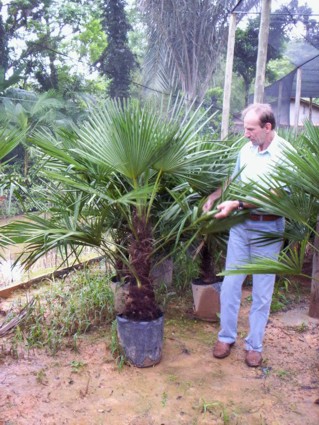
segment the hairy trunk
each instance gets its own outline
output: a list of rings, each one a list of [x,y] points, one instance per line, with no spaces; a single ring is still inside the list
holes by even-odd
[[[130,264],[131,267],[129,283],[129,292],[127,297],[125,310],[123,314],[126,317],[135,320],[152,320],[158,318],[161,313],[157,305],[151,277],[151,259],[153,248],[152,230],[150,225],[146,220],[144,216],[139,216],[135,210],[133,216],[134,234],[132,234],[129,248]]]
[[[216,276],[215,265],[213,260],[213,256],[211,251],[209,248],[209,244],[205,241],[201,250],[200,255],[200,277],[204,283],[212,283],[216,281]]]

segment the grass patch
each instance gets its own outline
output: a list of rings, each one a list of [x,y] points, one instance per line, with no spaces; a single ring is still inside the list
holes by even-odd
[[[127,363],[127,360],[118,339],[117,326],[117,322],[115,319],[112,323],[111,330],[111,337],[110,348],[112,356],[116,364],[119,371],[121,371],[126,363]]]
[[[209,402],[203,399],[201,399],[197,407],[200,413],[204,415],[209,414],[215,417],[217,423],[224,424],[224,425],[232,423],[237,423],[237,421],[235,422],[237,415],[234,411],[230,411],[229,407],[223,403],[219,401],[215,401]]]
[[[293,302],[300,300],[300,295],[298,285],[292,281],[285,278],[281,278],[283,279],[278,279],[275,283],[274,291],[272,301],[271,308],[271,312],[275,312],[284,310],[288,308]]]
[[[25,317],[14,330],[9,339],[10,347],[9,352],[13,357],[17,357],[19,347],[23,347],[29,350],[34,347],[45,348],[53,355],[61,348],[68,346],[76,350],[78,349],[78,337],[95,327],[111,323],[114,318],[114,300],[113,293],[109,285],[109,278],[102,271],[83,270],[70,275],[66,279],[55,281],[44,291],[36,295]],[[14,305],[6,318],[7,322],[17,315],[21,308],[21,301]]]

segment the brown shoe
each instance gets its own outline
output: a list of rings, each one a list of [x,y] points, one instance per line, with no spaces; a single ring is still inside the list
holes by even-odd
[[[262,356],[261,352],[253,351],[254,350],[250,350],[246,352],[245,360],[246,364],[250,367],[259,367],[262,363]]]
[[[218,340],[215,345],[213,351],[213,356],[220,359],[224,358],[230,355],[231,347],[234,343],[230,344],[231,343],[225,343]]]

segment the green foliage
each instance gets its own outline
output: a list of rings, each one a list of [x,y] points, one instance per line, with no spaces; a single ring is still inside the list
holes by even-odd
[[[99,58],[107,46],[107,37],[105,33],[103,33],[100,19],[93,17],[90,21],[86,23],[83,31],[79,34],[77,38],[81,42],[80,47],[80,58],[88,54],[92,63],[96,62]]]
[[[24,129],[11,129],[8,127],[0,124],[0,159],[3,163],[0,163],[0,175],[1,179],[0,190],[0,195],[2,198],[0,204],[0,212],[4,216],[11,215],[14,213],[21,211],[18,206],[17,202],[15,202],[13,195],[15,188],[15,181],[21,178],[21,174],[17,173],[16,167],[9,164],[14,157],[14,152],[21,142],[23,142],[26,134]]]
[[[71,365],[72,373],[79,373],[86,365],[86,363],[85,362],[73,360],[70,364]]]
[[[186,291],[190,291],[191,283],[194,278],[198,277],[199,273],[199,269],[198,260],[192,258],[189,252],[185,252],[185,250],[180,250],[175,253],[174,258],[173,288],[175,289],[176,293],[180,295],[188,292]]]
[[[127,2],[126,9],[127,17],[130,24],[132,28],[128,33],[128,39],[129,47],[132,52],[135,56],[139,64],[141,64],[145,56],[147,45],[147,34],[146,27],[143,16],[140,9],[136,5],[137,2]]]
[[[297,285],[291,281],[285,278],[280,278],[276,280],[274,290],[271,306],[271,311],[274,312],[280,311],[285,309],[295,300],[297,293],[297,297],[299,292]],[[294,289],[294,294],[291,293],[291,287],[295,288]]]
[[[152,222],[163,236],[165,226],[173,231],[169,237],[173,240],[174,234],[182,223],[177,222],[174,228],[172,220],[179,220],[179,216],[187,213],[186,221],[201,215],[197,205],[199,196],[192,195],[193,204],[190,208],[177,192],[170,190],[184,182],[189,182],[185,189],[197,188],[207,194],[224,179],[231,162],[227,158],[226,152],[231,151],[226,145],[198,141],[198,134],[205,124],[202,115],[188,113],[184,118],[179,118],[182,102],[173,104],[169,108],[169,115],[161,114],[150,104],[146,106],[133,102],[127,104],[124,109],[120,104],[108,102],[106,106],[92,112],[89,120],[77,129],[77,134],[66,132],[59,132],[55,138],[49,132],[39,131],[34,142],[47,155],[43,171],[47,182],[56,182],[55,186],[48,183],[45,195],[50,205],[50,220],[30,215],[28,223],[16,224],[16,232],[11,228],[17,241],[22,241],[21,232],[25,235],[24,241],[30,244],[29,264],[52,248],[69,244],[87,244],[101,247],[110,258],[114,257],[114,247],[110,246],[110,240],[116,245],[120,233],[128,229],[135,234],[136,229],[132,220],[132,206],[136,207],[140,217],[144,216],[148,222]],[[119,254],[123,249],[124,259],[127,246],[117,246]],[[31,237],[32,225],[36,233]],[[211,217],[207,216],[205,220],[212,222]],[[49,211],[46,204],[43,212]],[[172,205],[172,201],[176,203],[176,210]],[[179,120],[184,120],[182,127]],[[159,215],[160,210],[165,217]]]
[[[63,3],[56,0],[49,0],[42,2],[18,1],[1,5],[2,12],[0,20],[0,68],[4,70],[0,77],[0,92],[10,86],[23,79],[23,87],[44,91],[54,88],[62,93],[64,89],[59,77],[65,76],[64,70],[68,69],[70,78],[69,85],[76,79],[79,90],[86,86],[85,82],[91,60],[90,55],[97,49],[101,51],[105,37],[96,24],[100,17],[99,4],[89,1],[80,3],[76,0],[68,0]],[[81,44],[77,35],[83,33],[87,35],[83,37],[88,43],[88,49],[80,49]],[[19,49],[11,49],[10,45],[19,45]],[[82,59],[82,67],[77,63]],[[73,90],[77,87],[73,83]]]
[[[107,45],[96,61],[95,65],[102,75],[106,75],[111,81],[108,90],[110,98],[125,98],[129,97],[129,92],[131,80],[131,74],[136,66],[136,60],[128,45],[128,32],[131,28],[126,16],[126,13],[124,8],[125,0],[105,0],[101,2],[102,4],[102,27],[107,37]]]
[[[0,155],[4,158],[5,162],[1,168],[1,179],[0,194],[6,196],[6,200],[0,206],[2,213],[6,216],[15,214],[31,210],[35,207],[34,202],[28,202],[32,198],[24,196],[27,193],[35,195],[41,188],[42,184],[38,175],[37,154],[36,149],[30,147],[28,143],[33,131],[40,128],[51,131],[55,128],[69,126],[72,120],[66,116],[66,103],[61,100],[53,90],[39,95],[19,89],[11,89],[6,91],[8,98],[4,98],[0,106],[0,137],[6,141],[0,149]],[[18,143],[16,143],[9,157],[8,154],[10,147],[9,138],[18,137],[19,137]]]
[[[270,59],[267,65],[267,69],[270,71],[273,76],[274,80],[278,80],[282,78],[288,74],[294,69],[294,65],[286,58],[279,58],[275,59]]]
[[[125,278],[137,283],[138,289],[146,286],[151,287],[151,270],[154,260],[163,253],[168,256],[177,247],[181,237],[190,238],[190,242],[208,232],[215,233],[222,232],[238,219],[214,220],[213,213],[202,215],[202,194],[208,194],[225,180],[230,170],[237,147],[201,138],[200,134],[210,120],[208,113],[200,108],[194,112],[190,109],[185,111],[184,100],[178,99],[166,104],[143,103],[131,100],[123,102],[111,100],[92,110],[87,120],[72,131],[58,130],[55,134],[50,130],[40,129],[34,133],[33,146],[43,154],[43,162],[39,167],[38,175],[44,178],[45,190],[37,194],[37,213],[27,215],[27,220],[14,222],[3,227],[3,232],[18,244],[23,243],[23,252],[20,259],[28,268],[42,256],[54,249],[59,250],[65,262],[73,252],[77,256],[78,248],[86,246],[98,248],[113,265],[120,280]]]
[[[248,24],[246,29],[237,28],[236,35],[234,61],[234,71],[242,77],[244,82],[245,98],[245,104],[248,104],[248,95],[250,87],[255,78],[258,49],[258,40],[260,17],[248,20]],[[268,45],[267,54],[267,62],[271,59],[276,59],[281,57],[281,52],[284,39],[284,35],[281,27],[278,28],[278,24],[281,25],[281,22],[276,22],[271,22],[270,29],[270,37],[272,37],[275,32],[276,36],[278,49],[274,49],[271,45]],[[267,68],[266,74],[269,81],[273,81],[275,76],[272,72],[271,68]]]
[[[236,418],[236,414],[233,412],[229,413],[228,408],[228,406],[225,406],[223,402],[217,401],[207,402],[206,400],[202,399],[201,399],[199,403],[199,408],[201,413],[205,415],[209,414],[216,418],[220,418],[220,423],[225,424],[225,425],[231,423],[232,418]]]
[[[112,356],[116,363],[118,368],[118,370],[122,370],[124,365],[126,361],[126,357],[125,356],[124,351],[121,346],[118,339],[117,328],[117,322],[115,319],[112,323],[111,330],[111,339],[110,348]]]
[[[78,3],[71,0],[63,4],[61,4],[54,0],[50,0],[40,5],[40,9],[29,12],[19,35],[24,38],[23,51],[21,60],[25,63],[27,72],[33,76],[37,80],[37,85],[43,92],[52,89],[59,90],[58,69],[61,63],[66,63],[65,56],[68,56],[68,43],[64,43],[64,34],[66,30],[72,28],[76,33],[76,28],[80,23],[83,16],[86,13],[84,7],[78,7]]]
[[[103,274],[95,272],[83,271],[72,275],[70,279],[63,281],[58,281],[53,283],[48,290],[45,290],[37,296],[25,319],[16,330],[14,340],[21,345],[23,344],[28,350],[34,347],[42,347],[47,349],[51,354],[55,354],[59,350],[67,344],[76,349],[78,336],[87,332],[94,327],[104,325],[111,322],[114,316],[113,305],[113,293],[108,284],[108,277]],[[11,314],[8,319],[13,316]]]
[[[0,67],[0,94],[4,94],[5,90],[12,86],[17,84],[22,78],[22,69],[20,68],[14,72],[13,73],[10,77],[6,78],[6,71],[4,67]],[[0,48],[0,55],[1,53],[1,46]]]

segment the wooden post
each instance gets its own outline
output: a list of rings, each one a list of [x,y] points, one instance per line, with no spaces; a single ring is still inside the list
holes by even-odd
[[[309,101],[309,121],[312,122],[312,118],[313,106],[313,98],[311,97]]]
[[[281,115],[282,101],[283,83],[281,80],[279,83],[278,93],[277,106],[277,123],[278,127],[280,127],[281,121]]]
[[[236,16],[233,12],[230,17],[229,30],[228,36],[227,53],[226,64],[224,84],[223,101],[222,119],[221,128],[221,140],[225,139],[228,134],[229,127],[230,105],[231,94],[232,78],[233,67],[234,49],[235,43],[236,21]]]
[[[259,32],[258,51],[257,61],[255,82],[254,99],[254,103],[262,103],[264,99],[265,74],[267,58],[268,40],[269,34],[269,30],[271,7],[271,0],[262,0],[262,6],[260,26]]]
[[[296,78],[296,85],[295,104],[294,124],[294,130],[296,134],[298,130],[299,118],[300,108],[301,92],[301,88],[302,72],[301,68],[299,68],[297,69]]]

